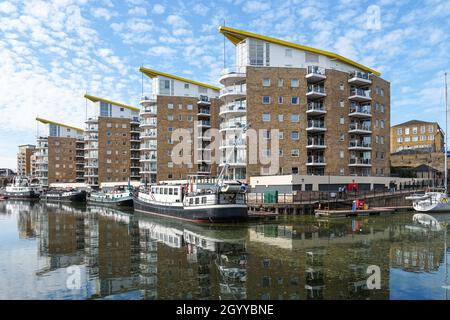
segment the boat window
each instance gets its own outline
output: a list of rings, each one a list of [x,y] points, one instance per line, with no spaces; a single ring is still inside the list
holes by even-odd
[[[202,204],[206,204],[207,200],[207,198],[206,197],[202,197]]]
[[[174,195],[178,195],[178,188],[175,188],[174,191]]]
[[[164,194],[167,195],[168,191],[168,189],[166,188],[164,188]]]
[[[190,198],[189,200],[189,204],[192,205],[193,203],[193,198]]]
[[[169,195],[172,195],[173,193],[173,188],[169,188]]]
[[[195,200],[195,204],[199,204],[199,202],[200,198],[196,197]]]

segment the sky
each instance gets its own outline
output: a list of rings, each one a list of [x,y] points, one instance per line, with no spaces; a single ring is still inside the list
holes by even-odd
[[[137,106],[141,95],[141,75],[137,70],[140,65],[196,80],[217,85],[224,62],[224,38],[217,30],[221,24],[334,52],[368,66],[382,73],[382,77],[391,82],[391,125],[413,119],[436,121],[445,126],[443,73],[450,70],[450,35],[450,1],[436,0],[413,1],[399,0],[362,1],[344,0],[337,1],[295,0],[223,0],[219,1],[73,0],[0,0],[0,167],[16,168],[17,145],[35,143],[37,131],[36,116],[84,128],[86,103],[83,96],[86,92],[113,100]],[[234,46],[227,40],[225,46],[226,66],[233,66]],[[150,92],[149,80],[144,81],[144,92]]]

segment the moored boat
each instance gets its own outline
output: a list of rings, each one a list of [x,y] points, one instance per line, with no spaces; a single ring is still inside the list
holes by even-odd
[[[118,188],[113,190],[108,191],[92,192],[87,195],[86,199],[87,203],[100,205],[121,206],[133,206],[133,195],[131,187],[126,188],[121,188],[123,189]]]
[[[61,190],[55,189],[57,190],[50,190],[41,194],[40,199],[45,201],[52,202],[84,202],[86,199],[86,191],[82,190],[71,189],[67,190]]]
[[[3,196],[4,196],[10,199],[22,200],[27,200],[38,199],[40,192],[41,188],[39,185],[31,183],[28,178],[19,176],[15,176],[11,184],[6,187]]]
[[[214,222],[239,220],[248,219],[247,207],[245,200],[245,186],[237,182],[222,184],[218,180],[208,176],[198,176],[194,175],[188,177],[187,183],[170,183],[150,186],[139,191],[134,197],[134,209],[140,212],[182,220],[197,222]]]

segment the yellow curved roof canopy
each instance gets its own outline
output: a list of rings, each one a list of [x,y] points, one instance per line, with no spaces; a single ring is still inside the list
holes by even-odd
[[[87,94],[85,94],[84,97],[85,98],[93,102],[97,102],[100,101],[117,106],[129,109],[135,111],[139,111],[140,109],[136,107],[131,106],[116,102],[106,99],[94,96]]]
[[[219,26],[219,32],[220,32],[235,45],[247,38],[253,38],[280,45],[296,49],[307,51],[313,53],[324,55],[328,57],[336,59],[358,68],[364,71],[380,76],[380,73],[370,68],[360,64],[356,62],[334,53],[323,50],[310,47],[286,41],[262,35],[257,34],[250,32],[236,29],[224,26]]]
[[[215,86],[199,82],[181,77],[174,75],[154,70],[142,67],[141,68],[140,66],[139,71],[143,73],[147,76],[151,78],[154,78],[158,76],[161,76],[170,78],[184,82],[189,83],[219,91],[220,89],[221,88]]]
[[[77,131],[84,132],[84,130],[80,128],[64,124],[57,122],[42,118],[38,117],[36,117],[36,120],[42,123],[47,124],[52,124],[60,126],[67,128],[69,128]]]

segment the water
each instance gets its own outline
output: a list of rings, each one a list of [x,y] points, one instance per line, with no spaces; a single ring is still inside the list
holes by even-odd
[[[407,214],[351,219],[324,220],[308,216],[281,217],[276,221],[221,225],[196,225],[106,208],[9,201],[2,201],[0,207],[0,299],[446,299],[448,290],[443,288],[447,282],[445,260],[445,231],[434,231],[412,224],[412,214]],[[366,273],[379,267],[379,278]],[[380,288],[376,290],[378,278]]]

